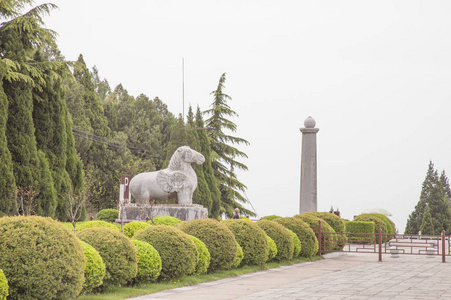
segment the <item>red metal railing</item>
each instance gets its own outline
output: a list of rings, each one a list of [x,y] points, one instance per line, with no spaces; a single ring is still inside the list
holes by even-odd
[[[382,254],[401,255],[407,254],[416,255],[442,256],[442,262],[446,262],[445,256],[451,256],[451,250],[450,237],[446,236],[444,231],[439,235],[420,235],[392,234],[383,234],[381,228],[378,233],[348,233],[322,232],[321,221],[318,221],[317,233],[319,245],[318,255],[333,252],[378,253],[379,261],[382,261]]]

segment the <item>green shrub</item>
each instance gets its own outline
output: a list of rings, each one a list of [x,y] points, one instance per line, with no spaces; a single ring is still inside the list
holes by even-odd
[[[83,248],[86,264],[85,270],[84,271],[85,281],[83,285],[83,292],[86,293],[91,292],[94,288],[98,287],[103,284],[103,279],[106,274],[106,268],[102,258],[99,253],[96,249],[80,239],[79,241]]]
[[[121,285],[126,283],[133,279],[137,274],[138,265],[137,251],[134,245],[126,236],[114,229],[101,227],[89,227],[77,233],[79,238],[93,247],[98,251],[106,267],[106,274],[104,278],[104,285]]]
[[[199,275],[206,274],[210,263],[210,258],[211,260],[210,254],[205,244],[199,239],[191,235],[189,235],[189,236],[193,241],[196,247],[198,255],[197,258],[197,263],[195,269],[195,271],[191,274],[195,275]]]
[[[269,248],[268,255],[266,259],[267,262],[271,261],[277,254],[277,247],[273,239],[268,236],[266,236],[268,241]]]
[[[233,233],[235,236],[236,240],[241,247],[243,251],[244,257],[242,263],[244,265],[262,265],[265,263],[268,256],[269,247],[265,232],[261,228],[255,224],[251,222],[245,220],[235,219],[231,219],[223,221]]]
[[[375,223],[373,222],[354,221],[350,221],[345,223],[346,231],[347,233],[351,233],[349,240],[350,243],[363,244],[372,244],[374,241],[374,236],[373,236],[375,228]],[[372,234],[370,235],[365,235],[367,234]]]
[[[101,209],[96,215],[96,219],[99,220],[107,222],[114,223],[119,217],[118,211],[115,209]]]
[[[181,224],[179,228],[186,233],[194,236],[200,239],[206,245],[211,257],[210,265],[208,271],[211,272],[224,269],[230,269],[234,264],[237,258],[238,250],[236,243],[235,237],[231,230],[222,222],[212,219],[198,219],[196,220],[186,221]]]
[[[287,217],[283,218],[279,218],[274,220],[274,221],[279,223],[288,229],[289,229],[295,233],[299,239],[302,245],[301,251],[299,255],[302,257],[311,257],[317,254],[318,250],[318,241],[313,230],[310,228],[309,224],[306,223],[299,218],[293,217]]]
[[[374,233],[377,234],[379,233],[379,228],[382,229],[382,234],[387,234],[387,226],[385,222],[380,218],[369,214],[362,214],[356,217],[355,217],[353,221],[355,221],[374,222],[375,226]],[[382,242],[385,243],[387,236],[383,235],[382,238]],[[377,238],[375,242],[378,242]]]
[[[0,268],[0,300],[6,300],[8,295],[8,282],[2,270]]]
[[[292,231],[288,229],[287,229],[292,237],[293,245],[293,257],[298,257],[301,253],[302,246],[301,242],[296,234]]]
[[[157,225],[166,225],[177,226],[183,222],[179,219],[175,217],[169,216],[156,216],[151,220],[147,221],[147,223]],[[152,221],[153,219],[153,223]]]
[[[134,221],[129,223],[124,224],[124,233],[128,238],[132,238],[135,232],[139,230],[148,226],[149,226],[149,224],[145,222],[138,221]]]
[[[110,223],[103,221],[98,220],[94,220],[92,221],[88,221],[80,222],[76,223],[76,225],[77,233],[84,230],[88,228],[96,227],[109,228],[113,229],[117,231],[121,231],[120,228],[117,227],[116,224]]]
[[[394,223],[386,216],[382,214],[373,213],[365,214],[366,215],[371,215],[377,217],[383,221],[386,225],[387,229],[387,233],[392,235],[395,234],[396,230],[396,227]]]
[[[339,234],[341,233],[345,233],[345,220],[332,213],[328,212],[310,212],[307,214],[312,214],[327,222],[334,230],[337,234],[338,235],[335,235],[337,240],[336,242],[336,246],[334,250],[339,250],[341,251],[346,244],[347,242],[347,236],[344,234]]]
[[[277,249],[277,255],[273,258],[277,261],[289,260],[293,258],[293,254],[294,248],[293,239],[290,233],[285,227],[278,223],[274,221],[268,220],[261,220],[255,223],[264,230],[267,235],[275,242]]]
[[[82,247],[74,234],[60,223],[48,218],[34,216],[32,217],[4,217],[0,219],[0,265],[8,281],[9,293],[8,299],[72,299],[78,296],[82,289],[84,279],[85,261]]]
[[[268,215],[270,216],[266,216],[261,219],[264,220],[274,220],[282,217],[275,215]]]
[[[236,243],[238,251],[236,260],[235,261],[232,267],[234,268],[238,268],[242,261],[244,257],[243,251],[241,247],[238,243]]]
[[[188,235],[173,226],[165,225],[156,225],[154,226],[148,226],[138,231],[134,235],[134,239],[140,240],[148,243],[154,247],[158,252],[161,258],[162,264],[162,268],[160,278],[164,280],[181,277],[193,273],[197,263],[197,252],[195,244]]]
[[[133,239],[132,242],[136,248],[137,252],[138,262],[138,272],[136,277],[132,281],[136,283],[155,282],[160,274],[162,267],[162,263],[160,255],[154,247],[146,242]]]
[[[337,237],[334,230],[326,221],[308,213],[304,213],[299,215],[295,215],[294,217],[299,218],[305,222],[310,225],[310,227],[315,233],[317,240],[319,236],[318,231],[318,225],[320,220],[321,222],[322,232],[329,233],[333,234],[321,234],[322,250],[322,254],[330,252],[337,248],[338,240],[337,242]]]

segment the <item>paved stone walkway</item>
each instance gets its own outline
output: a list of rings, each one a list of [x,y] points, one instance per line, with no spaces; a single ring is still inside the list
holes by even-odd
[[[327,255],[324,260],[293,265],[211,282],[169,290],[130,299],[128,300],[169,299],[280,299],[373,299],[451,299],[451,257],[447,257],[448,263],[442,263],[439,256],[432,257],[411,255],[402,255],[398,258],[393,258],[386,253],[383,257],[383,262],[378,262],[378,254],[361,254],[341,253]]]

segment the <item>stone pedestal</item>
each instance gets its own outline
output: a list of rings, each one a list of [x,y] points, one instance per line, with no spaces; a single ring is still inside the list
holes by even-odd
[[[187,221],[195,219],[204,219],[208,218],[208,210],[201,205],[195,204],[188,205],[176,204],[157,204],[153,205],[147,204],[126,204],[123,208],[123,222],[126,223],[134,221],[146,221],[147,217],[148,219],[158,216],[170,216],[175,217],[183,221]],[[120,223],[120,219],[115,221]]]
[[[302,135],[301,173],[300,194],[300,208],[299,212],[300,214],[311,211],[317,211],[317,158],[316,135],[319,129],[315,128],[316,122],[312,117],[308,117],[304,122],[305,128],[300,128]]]

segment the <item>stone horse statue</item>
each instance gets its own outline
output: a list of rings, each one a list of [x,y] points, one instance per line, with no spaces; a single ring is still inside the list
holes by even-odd
[[[197,176],[191,165],[193,163],[202,164],[205,160],[204,156],[187,146],[183,146],[178,148],[172,156],[170,160],[168,168],[158,171],[141,173],[132,178],[130,182],[130,189],[131,193],[138,203],[146,203],[149,199],[160,200],[166,200],[174,197],[176,193],[178,200],[178,204],[192,204],[192,197],[194,192],[197,187]]]

